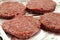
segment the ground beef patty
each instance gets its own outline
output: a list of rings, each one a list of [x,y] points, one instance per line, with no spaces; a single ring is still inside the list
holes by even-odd
[[[56,4],[54,1],[50,0],[31,0],[27,3],[26,7],[27,9],[27,11],[36,13],[37,14],[38,13],[42,13],[51,12],[55,10]]]
[[[56,13],[48,13],[41,16],[41,18],[42,28],[53,32],[60,32],[60,14]]]
[[[1,4],[0,7],[0,18],[12,18],[16,15],[21,14],[21,15],[25,14],[25,6],[23,4],[16,2],[5,2]]]
[[[38,19],[34,19],[33,17],[24,16],[20,16],[18,17],[17,17],[13,19],[5,21],[2,25],[2,26],[5,31],[6,32],[15,36],[19,38],[28,38],[32,36],[37,33],[40,29],[40,23]]]

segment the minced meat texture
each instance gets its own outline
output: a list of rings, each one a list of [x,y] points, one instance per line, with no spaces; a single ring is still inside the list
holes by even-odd
[[[27,2],[26,9],[27,11],[37,13],[35,14],[40,13],[45,13],[54,11],[56,7],[56,3],[54,1],[50,0],[31,0]]]
[[[25,38],[23,39],[29,38],[35,34],[40,30],[40,24],[39,20],[29,16],[19,16],[15,18],[10,20],[5,21],[2,25],[3,28],[5,32],[9,33],[19,38]]]
[[[14,2],[5,2],[1,4],[0,5],[0,18],[10,19],[11,18],[16,17],[14,16],[21,14],[19,15],[24,15],[25,13],[25,7],[22,3]]]
[[[58,13],[47,13],[43,15],[42,14],[40,21],[41,19],[42,27],[43,29],[54,32],[60,32],[60,14]]]

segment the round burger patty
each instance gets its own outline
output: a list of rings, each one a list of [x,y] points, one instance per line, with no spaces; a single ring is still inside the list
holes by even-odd
[[[26,6],[27,10],[27,11],[31,12],[40,13],[44,13],[51,12],[55,10],[56,4],[54,1],[50,0],[30,0],[27,4]]]
[[[6,19],[12,18],[16,15],[20,14],[21,15],[25,14],[25,6],[23,4],[16,2],[5,2],[1,4],[0,7],[0,18],[8,18]]]
[[[35,34],[40,30],[40,24],[39,20],[29,16],[19,16],[15,18],[10,20],[5,21],[2,25],[2,26],[5,31],[6,32],[15,36],[19,38],[25,38],[23,39],[29,38]]]
[[[42,28],[49,31],[56,32],[60,32],[60,14],[58,13],[48,13],[41,16],[41,18]]]

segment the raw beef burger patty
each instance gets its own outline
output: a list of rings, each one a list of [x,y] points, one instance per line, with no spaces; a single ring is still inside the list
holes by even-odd
[[[42,28],[45,29],[49,31],[56,32],[60,32],[60,14],[58,13],[48,13],[41,16],[41,18]]]
[[[55,10],[56,4],[54,1],[50,0],[30,0],[27,4],[26,6],[27,10],[27,11],[37,13],[42,13],[51,12]]]
[[[5,2],[1,4],[0,7],[0,18],[8,18],[6,19],[11,18],[12,18],[16,15],[21,14],[21,15],[25,14],[25,6],[23,4],[16,2]]]
[[[34,19],[33,17],[23,16],[19,16],[15,18],[14,19],[5,21],[2,25],[2,26],[5,31],[6,32],[15,36],[19,38],[29,38],[39,31],[40,29],[40,23],[38,19]]]

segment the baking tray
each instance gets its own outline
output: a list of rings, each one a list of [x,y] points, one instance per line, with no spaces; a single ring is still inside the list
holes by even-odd
[[[27,39],[28,40],[60,40],[60,35],[58,35],[54,33],[47,32],[41,29],[40,32],[31,38]],[[26,2],[30,0],[0,0],[0,4],[1,3],[8,1],[15,1],[23,3],[25,5],[28,3]],[[52,0],[55,1],[57,4],[56,8],[54,12],[58,12],[59,14],[60,10],[60,0]],[[0,19],[0,26],[4,20],[2,19]],[[34,14],[30,14],[26,13],[27,16],[32,16]],[[40,16],[41,15],[37,16],[34,16],[34,18],[39,18]],[[4,36],[5,35],[1,36],[4,37]],[[10,37],[9,39],[11,40]],[[0,35],[2,35],[1,33]],[[0,29],[0,31],[1,31],[1,30]],[[5,40],[5,39],[4,38],[4,40]],[[8,40],[8,39],[7,38],[7,40]]]

